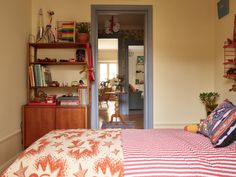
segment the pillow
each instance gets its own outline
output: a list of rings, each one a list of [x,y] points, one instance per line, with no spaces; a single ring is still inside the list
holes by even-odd
[[[227,100],[225,100],[215,108],[207,118],[201,121],[200,122],[198,132],[208,137],[210,137],[210,132],[211,132],[213,127],[218,120],[229,110],[235,107],[234,104],[226,99]]]
[[[186,125],[184,128],[185,131],[188,131],[193,133],[197,133],[198,129],[198,124],[189,124],[191,125]]]
[[[236,136],[236,106],[235,108],[228,110],[219,120],[215,122],[214,127],[213,125],[212,130],[210,133],[210,137],[212,144],[216,147],[223,147],[228,145],[234,141],[235,140],[236,140],[235,134]]]

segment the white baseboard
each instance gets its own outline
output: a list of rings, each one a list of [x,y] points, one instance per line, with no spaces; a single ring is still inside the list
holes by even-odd
[[[2,165],[0,167],[0,174],[6,169],[15,161],[19,154],[20,153],[17,154],[9,160]]]
[[[21,129],[19,129],[6,136],[1,138],[0,141],[0,157],[1,155],[0,164],[0,174],[17,158],[18,154],[22,151],[21,138]]]
[[[183,129],[185,126],[191,124],[189,123],[169,123],[171,124],[165,123],[157,123],[159,124],[154,124],[154,128],[174,128]]]
[[[14,136],[21,132],[21,129],[19,129],[10,134],[0,139],[0,144]]]

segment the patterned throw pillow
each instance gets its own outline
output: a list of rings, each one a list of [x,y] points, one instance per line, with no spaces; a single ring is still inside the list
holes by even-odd
[[[210,137],[210,132],[211,132],[213,127],[218,120],[230,109],[234,108],[234,104],[226,99],[214,109],[208,117],[200,122],[199,127],[199,128],[198,132],[208,137]]]
[[[235,136],[236,134],[236,107],[232,109],[230,109],[227,111],[225,113],[219,120],[217,120],[212,128],[212,130],[210,133],[210,137],[212,144],[216,147],[223,147],[228,145],[233,142],[236,138]]]

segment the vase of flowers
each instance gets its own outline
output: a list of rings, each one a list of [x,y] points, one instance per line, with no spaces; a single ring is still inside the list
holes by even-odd
[[[112,79],[111,84],[113,87],[115,91],[122,91],[123,85],[124,77],[125,76],[121,75],[118,74],[117,76]]]

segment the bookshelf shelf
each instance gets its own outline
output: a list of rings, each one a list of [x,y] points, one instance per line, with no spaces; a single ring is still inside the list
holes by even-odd
[[[87,43],[30,43],[29,45],[35,48],[41,49],[45,48],[44,49],[54,48],[55,49],[62,49],[71,48],[69,49],[78,48],[86,48]]]
[[[80,65],[87,66],[87,62],[30,62],[30,64],[34,64],[49,65]]]
[[[49,88],[53,89],[57,88],[61,89],[59,88],[65,88],[78,89],[86,89],[89,87],[85,86],[60,86],[58,87],[54,86],[56,87],[52,86],[29,86],[32,88]]]

